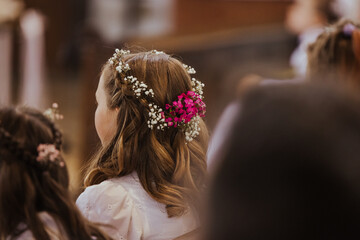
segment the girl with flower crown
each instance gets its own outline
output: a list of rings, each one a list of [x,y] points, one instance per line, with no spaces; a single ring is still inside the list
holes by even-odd
[[[133,54],[124,50],[116,50],[114,56],[104,65],[96,93],[97,107],[95,118],[96,129],[102,145],[97,154],[93,159],[87,173],[85,180],[86,190],[78,197],[77,204],[85,216],[91,221],[107,224],[106,231],[113,239],[173,239],[193,231],[198,227],[197,215],[196,211],[199,195],[203,188],[206,175],[206,163],[205,159],[208,135],[203,119],[205,111],[205,105],[203,101],[202,83],[191,76],[195,71],[169,55],[155,50]]]
[[[0,108],[0,236],[0,240],[28,240],[36,239],[40,240],[101,239],[110,239],[95,226],[83,217],[77,208],[68,190],[69,184],[68,172],[60,152],[62,135],[52,121],[37,110],[26,108]]]

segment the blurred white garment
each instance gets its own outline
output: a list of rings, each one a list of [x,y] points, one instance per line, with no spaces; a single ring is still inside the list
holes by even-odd
[[[47,103],[43,100],[46,99],[44,91],[45,77],[45,38],[44,34],[45,28],[45,21],[43,16],[35,10],[27,10],[20,20],[20,23],[23,40],[23,45],[21,51],[20,50],[22,61],[22,70],[21,74],[22,78],[21,85],[21,89],[20,104],[24,104],[36,108],[43,108]]]
[[[360,21],[360,0],[336,0],[333,5],[333,9],[341,18],[345,18],[350,19],[354,21]]]
[[[143,14],[140,16],[138,30],[138,35],[142,37],[151,37],[168,34],[174,29],[175,21],[175,17],[176,2],[173,0],[142,0],[140,7]]]
[[[105,224],[102,228],[107,234],[114,239],[139,240],[139,239],[150,240],[166,240],[173,239],[195,229],[198,225],[197,221],[193,215],[189,213],[183,216],[169,218],[166,211],[165,205],[158,202],[151,198],[142,186],[136,173],[122,177],[105,180],[99,184],[88,187],[85,190],[78,198],[76,203],[80,210],[87,219],[93,222]]]
[[[0,58],[0,105],[9,105],[11,102],[11,85],[12,77],[11,79],[12,61],[12,35],[11,30],[10,28],[2,27],[0,30],[0,53],[1,51]]]
[[[122,0],[90,0],[88,6],[87,22],[101,37],[105,42],[112,43],[116,43],[130,37],[151,37],[168,34],[173,30],[175,19],[174,21],[175,0],[138,0],[134,1]]]
[[[306,75],[307,70],[308,60],[307,50],[309,45],[315,42],[319,35],[323,32],[323,28],[321,27],[316,27],[307,30],[299,36],[299,44],[298,46],[292,54],[290,60],[290,64],[293,68],[296,75],[298,77],[304,78]]]
[[[46,232],[49,234],[51,240],[59,240],[65,238],[64,233],[63,231],[59,231],[59,229],[56,223],[52,217],[47,213],[46,212],[42,212],[38,214],[40,218],[44,224]],[[28,230],[26,231],[25,231],[19,236],[15,238],[11,238],[11,240],[36,240],[33,236],[31,232]],[[19,230],[26,229],[26,225],[24,224],[20,224],[19,226]],[[10,238],[6,239],[10,240]]]
[[[128,11],[128,7],[129,3],[125,0],[90,0],[88,6],[88,12],[87,23],[98,33],[99,33],[103,40],[110,43],[118,42],[132,34],[129,31],[127,18],[129,14]]]
[[[226,152],[226,141],[230,134],[235,122],[237,116],[240,111],[240,104],[237,100],[228,105],[221,115],[216,126],[213,134],[210,140],[208,149],[207,154],[207,168],[210,173],[214,171],[221,160],[222,155]]]

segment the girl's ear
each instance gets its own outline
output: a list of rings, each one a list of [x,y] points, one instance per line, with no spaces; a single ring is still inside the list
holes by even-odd
[[[119,107],[116,107],[115,110],[117,114],[119,111]]]

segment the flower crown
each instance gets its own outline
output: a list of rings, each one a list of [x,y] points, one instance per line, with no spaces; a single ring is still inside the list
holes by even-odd
[[[63,119],[63,115],[61,113],[60,115],[59,106],[57,103],[53,103],[51,107],[44,111],[43,115],[49,118],[49,119],[53,121],[57,120],[61,120]]]
[[[199,135],[200,127],[200,118],[205,117],[206,106],[203,100],[203,90],[204,84],[194,78],[191,78],[192,86],[192,90],[181,94],[171,103],[164,105],[165,110],[154,103],[150,101],[148,105],[149,109],[149,118],[147,122],[149,128],[152,129],[156,128],[156,129],[164,131],[165,128],[175,127],[176,128],[182,128],[187,142],[190,142]],[[138,80],[135,76],[127,75],[127,74],[131,69],[129,64],[123,61],[123,56],[130,54],[130,50],[116,49],[114,54],[108,61],[115,69],[118,73],[122,75],[124,81],[132,86],[132,89],[136,98],[143,97],[147,97],[154,98],[154,91],[147,86],[144,82]],[[193,67],[183,64],[183,66],[189,74],[195,74],[196,72]],[[151,53],[158,54],[165,54],[163,51],[152,50]]]
[[[21,143],[17,140],[7,131],[2,127],[0,127],[0,147],[2,147],[15,156],[23,161],[32,165],[35,165],[41,169],[46,170],[50,162],[55,164],[62,168],[66,165],[61,155],[59,150],[56,148],[54,144],[42,144],[38,145],[37,149],[37,153],[36,155],[31,152],[23,147]],[[7,161],[6,157],[4,160]]]
[[[60,156],[60,151],[57,149],[56,148],[54,144],[41,144],[37,147],[38,155],[36,158],[36,161],[40,163],[49,161],[55,163],[57,163],[60,167],[64,167],[65,165],[64,161],[63,160]]]
[[[59,111],[59,107],[57,103],[53,103],[51,108],[48,109],[42,114],[50,120],[50,128],[54,137],[54,141],[53,144],[39,144],[37,147],[37,155],[27,149],[5,129],[0,126],[0,147],[2,147],[12,154],[26,162],[39,167],[43,170],[46,170],[50,162],[55,164],[61,167],[65,167],[65,163],[58,149],[60,149],[62,140],[61,139],[61,133],[55,128],[54,124],[54,120],[59,120],[63,119],[63,115]]]

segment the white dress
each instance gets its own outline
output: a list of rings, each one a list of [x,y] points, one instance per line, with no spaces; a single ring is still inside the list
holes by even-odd
[[[121,239],[136,240],[141,239],[152,240],[173,239],[193,230],[197,227],[197,222],[193,215],[189,213],[183,216],[169,218],[164,205],[151,198],[143,188],[136,173],[131,174],[123,177],[106,180],[99,184],[88,187],[85,190],[79,197],[76,202],[80,210],[87,219],[93,222],[108,225],[101,228],[113,239]]]

